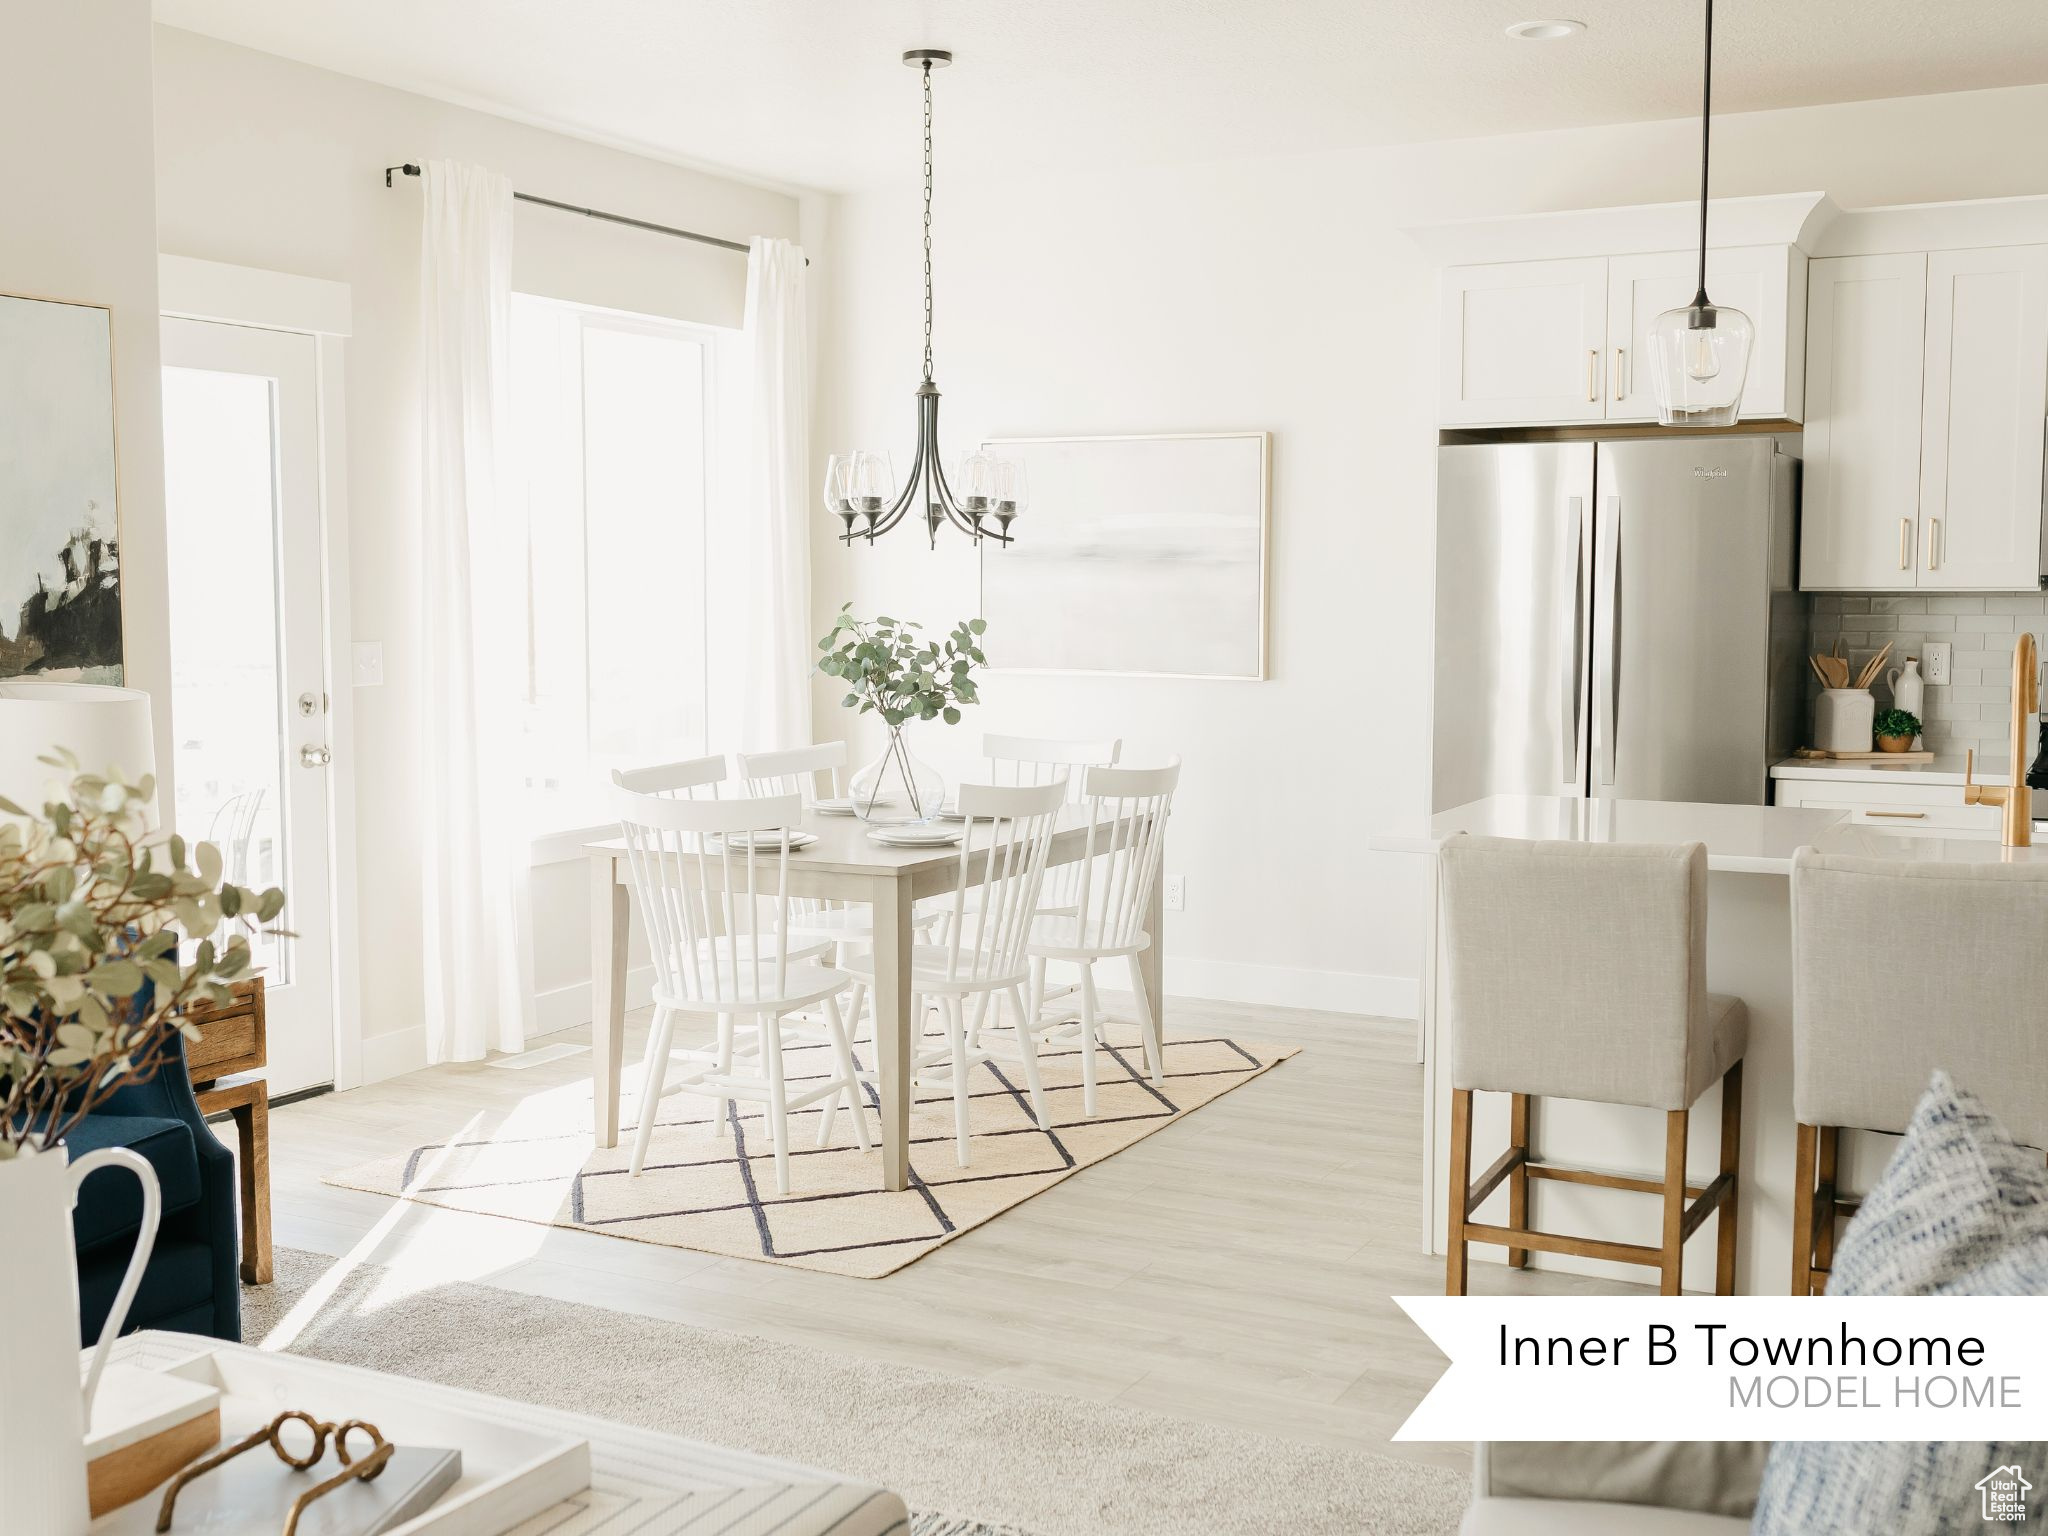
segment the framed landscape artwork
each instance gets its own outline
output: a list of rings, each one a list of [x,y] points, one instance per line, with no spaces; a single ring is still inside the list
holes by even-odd
[[[1023,463],[1029,497],[1010,546],[981,545],[981,616],[988,621],[1000,669],[1256,680],[1266,677],[1266,611],[1270,433],[1239,433],[991,440],[988,451]]]
[[[26,674],[53,680],[119,683],[123,668],[111,318],[105,307],[0,295],[0,678]]]

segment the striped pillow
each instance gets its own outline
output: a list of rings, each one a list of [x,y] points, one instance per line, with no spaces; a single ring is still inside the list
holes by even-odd
[[[1970,1295],[2048,1295],[2048,1171],[2041,1152],[2019,1147],[1979,1102],[1936,1071],[1901,1144],[1844,1235],[1830,1275],[1830,1296]],[[2037,1529],[2048,1503],[2048,1443],[1782,1442],[1769,1455],[1752,1529],[1756,1536],[1925,1536]],[[2017,1466],[2033,1488],[2025,1496],[2026,1526],[1984,1520],[1977,1484],[1988,1475]]]

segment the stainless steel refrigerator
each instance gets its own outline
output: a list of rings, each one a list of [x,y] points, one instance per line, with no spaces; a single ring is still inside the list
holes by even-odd
[[[1444,445],[1439,451],[1432,810],[1437,812],[1496,793],[1761,804],[1768,799],[1768,767],[1797,747],[1804,696],[1805,602],[1795,589],[1797,439],[1759,434]]]

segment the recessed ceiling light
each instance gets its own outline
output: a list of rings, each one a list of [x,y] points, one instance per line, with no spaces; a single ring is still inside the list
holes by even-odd
[[[1516,23],[1504,29],[1509,38],[1520,40],[1556,40],[1582,33],[1586,28],[1584,22],[1568,19],[1548,19]]]

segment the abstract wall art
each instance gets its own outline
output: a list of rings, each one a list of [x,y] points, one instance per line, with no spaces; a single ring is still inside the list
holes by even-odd
[[[122,675],[122,625],[111,323],[106,307],[0,295],[0,678],[27,674],[54,680],[119,683]]]
[[[1261,680],[1266,676],[1266,597],[1270,433],[1239,433],[1001,440],[988,443],[991,452],[1024,464],[1030,496],[1010,546],[981,546],[982,616],[988,621],[990,655],[1000,669]]]

